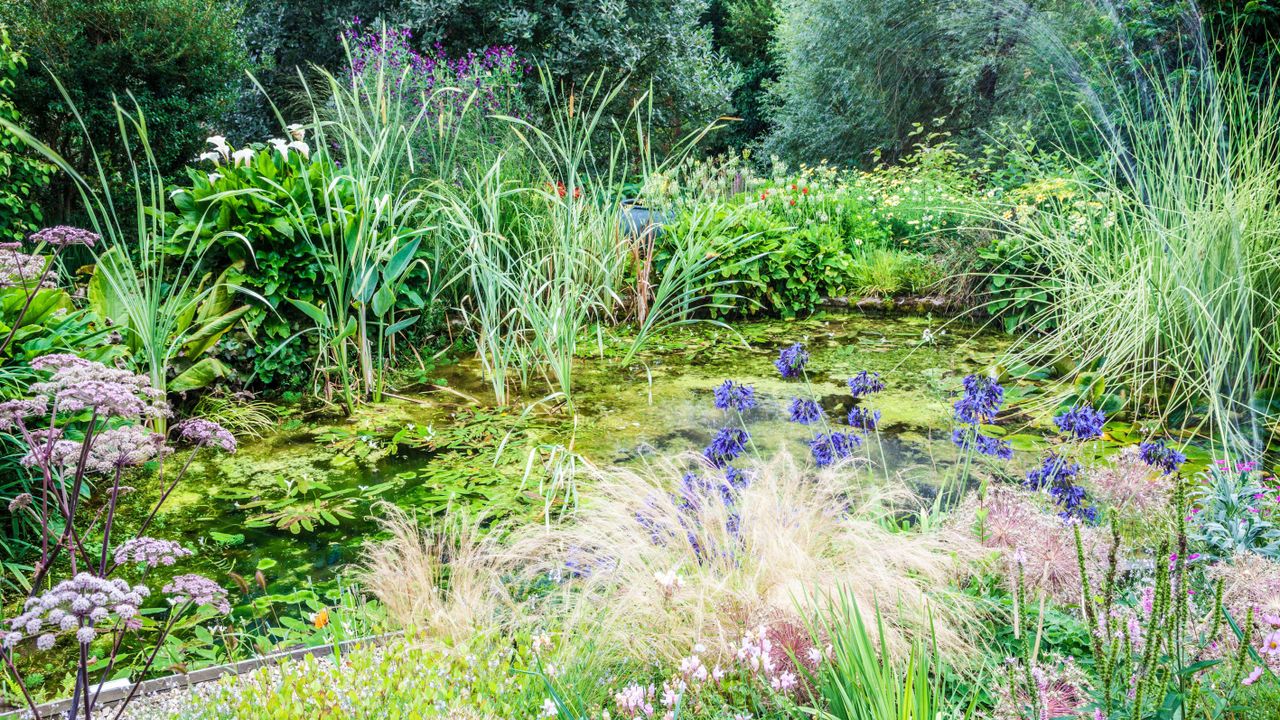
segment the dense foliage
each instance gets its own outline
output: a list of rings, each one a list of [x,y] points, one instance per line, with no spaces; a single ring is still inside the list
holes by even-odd
[[[236,27],[241,12],[238,3],[197,0],[144,0],[124,3],[111,0],[7,0],[0,4],[0,21],[15,31],[18,48],[26,54],[31,70],[15,90],[14,101],[26,127],[84,172],[92,166],[90,140],[106,161],[107,181],[121,183],[130,163],[117,137],[113,98],[128,102],[130,96],[146,114],[158,164],[163,174],[172,175],[198,153],[204,138],[230,107],[248,61]],[[45,210],[51,217],[64,218],[73,213],[74,189],[60,180]],[[89,137],[83,135],[76,115],[82,118]]]

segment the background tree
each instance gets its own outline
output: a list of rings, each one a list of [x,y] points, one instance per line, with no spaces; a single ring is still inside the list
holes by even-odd
[[[233,0],[0,0],[0,21],[12,27],[14,39],[35,70],[17,89],[13,100],[31,131],[78,167],[85,168],[88,152],[72,110],[53,79],[61,82],[108,165],[123,181],[127,158],[109,139],[119,137],[111,98],[131,95],[144,112],[161,171],[170,176],[198,153],[214,124],[230,109],[248,61],[237,25],[243,7]],[[58,179],[46,212],[56,218],[66,218],[71,210],[71,186]]]
[[[38,228],[44,217],[35,198],[48,183],[55,168],[37,158],[19,139],[0,129],[0,242],[19,241]],[[0,117],[15,124],[21,124],[21,117],[12,101],[15,88],[28,77],[29,70],[24,56],[13,47],[6,28],[0,25]]]

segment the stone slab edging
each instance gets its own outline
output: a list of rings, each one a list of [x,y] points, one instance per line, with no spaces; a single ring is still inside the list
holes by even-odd
[[[308,657],[326,657],[333,654],[334,645],[308,647],[298,647],[236,662],[142,681],[134,695],[135,702],[146,696],[168,691],[187,688],[229,676],[241,675],[258,669]],[[134,685],[126,680],[119,680],[106,683],[99,694],[98,707],[109,706],[122,701],[128,696]],[[345,653],[356,647],[377,647],[391,639],[404,635],[402,631],[344,641],[337,645],[340,652]],[[51,718],[65,712],[71,705],[71,699],[63,699],[36,706],[42,718]],[[0,708],[0,720],[15,720],[29,716],[30,709],[25,707],[13,708]]]

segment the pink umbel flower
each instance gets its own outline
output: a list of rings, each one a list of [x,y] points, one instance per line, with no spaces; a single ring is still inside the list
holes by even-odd
[[[61,248],[73,245],[82,245],[88,247],[93,247],[100,242],[102,236],[92,231],[71,226],[60,225],[43,229],[31,235],[30,240],[37,243],[42,243],[57,248]]]
[[[174,564],[178,558],[193,555],[192,551],[173,541],[147,537],[139,537],[128,540],[115,548],[114,557],[118,564],[136,563],[143,564],[149,567],[170,566]]]
[[[197,574],[185,574],[174,577],[172,581],[164,586],[162,590],[174,604],[184,604],[189,602],[198,606],[206,606],[211,607],[223,614],[228,614],[230,610],[227,591],[211,579]]]
[[[32,384],[31,392],[35,400],[43,399],[59,414],[75,413],[84,410],[93,410],[100,417],[115,417],[128,419],[167,416],[169,411],[162,392],[152,387],[147,377],[66,354],[51,354],[35,358],[30,364],[34,369],[51,371],[50,380]]]
[[[111,618],[126,620],[136,615],[137,609],[149,592],[144,585],[131,586],[123,580],[109,580],[86,573],[81,573],[69,580],[61,581],[45,592],[27,599],[22,614],[4,621],[10,631],[3,637],[3,646],[11,648],[26,637],[38,636],[37,647],[44,649],[52,646],[58,634],[78,632],[78,641],[86,644],[97,634],[95,628],[107,629]]]
[[[218,423],[201,418],[192,418],[180,422],[175,428],[180,438],[184,441],[200,447],[217,447],[228,453],[234,453],[237,448],[237,442],[233,434]]]

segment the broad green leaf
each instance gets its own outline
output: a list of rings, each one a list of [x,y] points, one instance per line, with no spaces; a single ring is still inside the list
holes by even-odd
[[[168,383],[168,392],[183,392],[206,387],[216,379],[229,376],[231,371],[225,364],[215,358],[204,358],[190,367]]]

